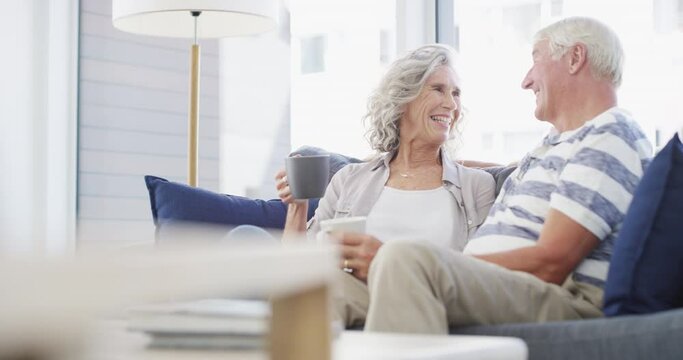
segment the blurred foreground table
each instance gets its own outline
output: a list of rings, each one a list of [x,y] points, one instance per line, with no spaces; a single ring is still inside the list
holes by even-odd
[[[167,247],[142,251],[84,255],[66,258],[0,258],[0,359],[92,359],[91,354],[82,354],[82,346],[87,343],[95,320],[116,314],[129,307],[151,302],[189,300],[205,298],[269,298],[272,305],[272,318],[270,336],[272,359],[329,359],[331,355],[331,335],[329,307],[330,286],[338,273],[336,252],[331,248],[307,245],[283,247],[278,245],[262,246],[221,246]],[[112,344],[97,351],[102,359],[133,358],[168,359],[183,358],[188,354],[176,353],[158,355],[153,352],[137,355],[145,347],[125,333],[113,336]],[[134,353],[118,358],[116,353],[128,349]],[[123,339],[124,346],[118,347],[115,339]]]
[[[333,343],[332,359],[337,360],[422,359],[448,359],[527,360],[527,348],[524,342],[517,338],[459,335],[439,336],[377,333],[366,333],[359,331],[345,331]],[[146,348],[148,340],[145,335],[126,331],[123,323],[109,323],[102,327],[93,342],[89,359],[96,360],[194,360],[202,359],[211,360],[215,359],[266,360],[278,356],[264,351],[213,351],[150,349]]]
[[[370,334],[357,331],[344,332],[332,342],[330,307],[330,289],[339,273],[335,249],[316,246],[302,245],[294,247],[269,246],[249,247],[204,247],[151,249],[147,251],[114,253],[53,259],[0,258],[0,359],[99,360],[139,359],[144,360],[243,359],[303,360],[414,359],[526,359],[527,349],[523,341],[512,338],[467,336],[435,336],[388,334]],[[239,298],[267,297],[272,303],[272,317],[268,351],[212,351],[158,350],[146,348],[150,338],[143,334],[128,332],[124,320],[100,320],[118,314],[128,307],[156,301],[173,301],[220,297]]]

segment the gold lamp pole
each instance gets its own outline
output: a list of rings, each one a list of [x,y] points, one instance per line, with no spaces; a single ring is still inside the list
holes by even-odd
[[[199,110],[200,54],[200,47],[197,38],[197,26],[198,18],[202,11],[192,11],[191,13],[194,19],[194,42],[191,47],[190,72],[190,94],[188,130],[188,184],[195,188],[198,184],[198,118]]]
[[[191,48],[189,101],[187,178],[188,184],[194,187],[198,186],[198,143],[200,63],[200,49],[197,38],[218,38],[262,33],[275,28],[278,8],[278,0],[112,0],[112,18],[114,26],[120,30],[145,35],[190,38],[195,37]],[[201,27],[198,26],[198,19],[201,14],[202,20]],[[194,25],[194,34],[189,31]]]

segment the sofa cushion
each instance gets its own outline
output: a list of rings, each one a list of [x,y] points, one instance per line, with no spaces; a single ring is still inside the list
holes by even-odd
[[[158,229],[170,223],[185,222],[196,222],[226,225],[253,225],[265,228],[283,228],[287,206],[279,200],[267,200],[251,199],[239,196],[219,194],[214,192],[174,182],[158,177],[147,175],[145,181],[149,192],[150,202],[154,222]],[[311,201],[308,217],[311,217],[317,205],[317,199]]]
[[[283,229],[286,213],[286,206],[278,199],[267,200],[253,199],[239,196],[220,194],[199,188],[195,188],[158,177],[148,175],[144,177],[148,189],[153,218],[158,231],[164,226],[172,223],[187,222],[195,222],[234,226],[241,225],[252,225],[264,228]],[[326,154],[330,155],[330,179],[341,168],[351,163],[356,163],[362,161],[354,158],[328,152],[317,147],[303,146],[291,154],[308,155],[317,155]],[[308,219],[312,217],[318,204],[319,199],[310,199],[309,205]]]
[[[676,135],[672,140],[660,151],[649,166],[635,191],[633,200],[625,218],[624,224],[616,241],[605,289],[605,300],[604,311],[607,316],[656,312],[683,306],[683,145]]]
[[[516,165],[510,165],[506,166],[498,166],[483,168],[481,169],[487,172],[493,176],[496,184],[495,194],[496,198],[502,189],[504,183],[511,173],[516,169]]]

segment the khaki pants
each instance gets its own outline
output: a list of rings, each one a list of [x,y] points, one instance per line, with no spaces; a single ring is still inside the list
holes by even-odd
[[[406,242],[389,242],[381,247],[371,266],[367,285],[347,274],[342,274],[343,291],[334,297],[336,316],[348,326],[359,326],[364,324],[367,331],[445,334],[450,326],[459,326],[524,322],[542,322],[597,317],[601,317],[602,289],[588,284],[577,283],[570,279],[561,286],[547,283],[528,273],[513,271],[454,251],[435,247],[429,244]]]

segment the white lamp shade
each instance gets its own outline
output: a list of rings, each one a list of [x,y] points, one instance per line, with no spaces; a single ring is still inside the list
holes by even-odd
[[[114,26],[120,30],[133,33],[146,35],[187,38],[194,37],[194,19],[189,12],[194,11],[201,11],[198,21],[197,34],[198,38],[215,38],[231,36],[256,34],[268,31],[275,28],[278,8],[277,0],[113,0],[112,15]]]

